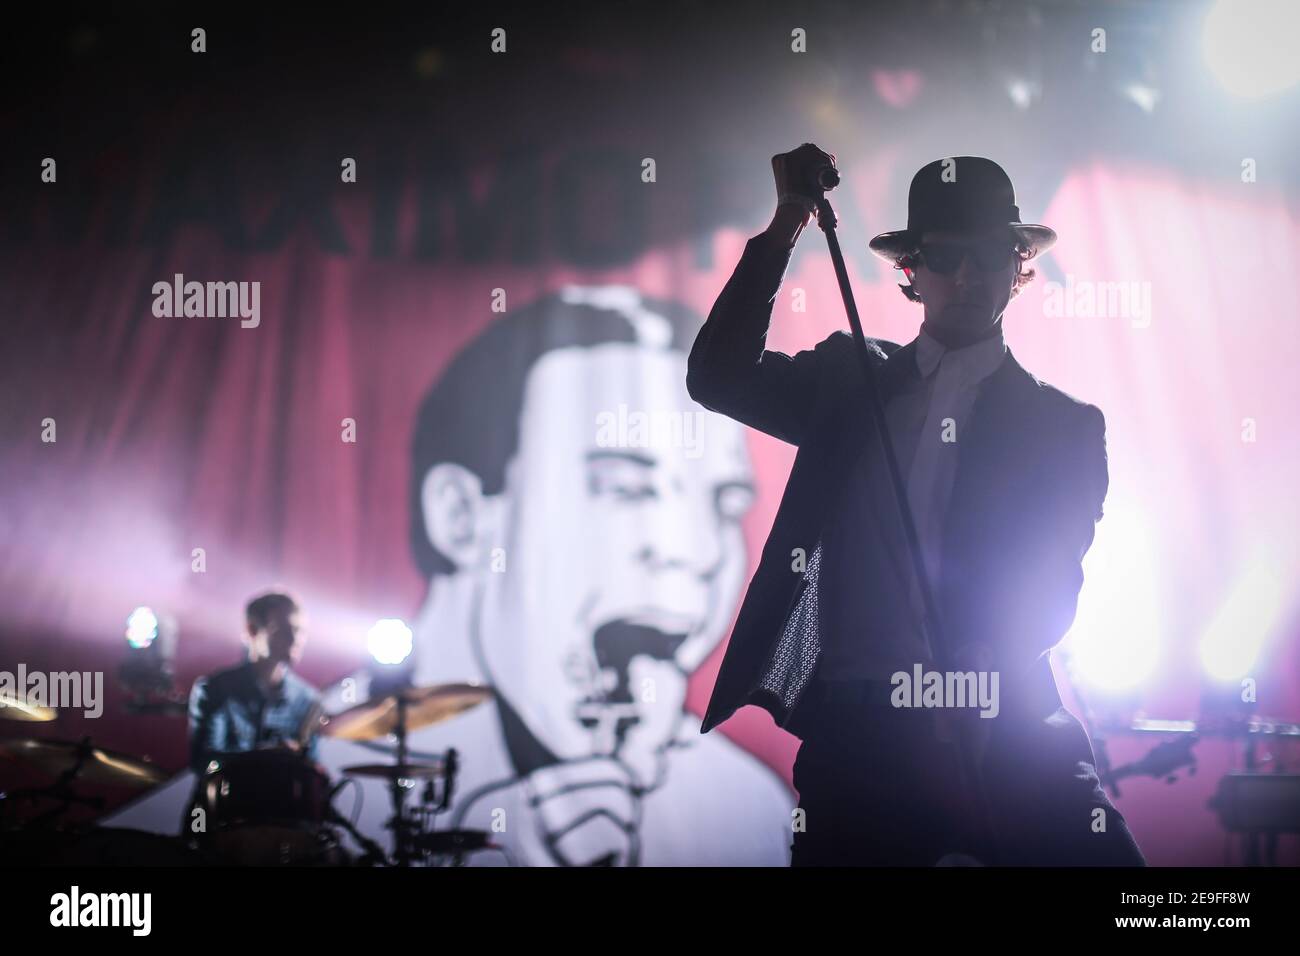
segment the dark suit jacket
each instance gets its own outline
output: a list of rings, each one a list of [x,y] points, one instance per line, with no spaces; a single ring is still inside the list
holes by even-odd
[[[1062,709],[1046,654],[1072,624],[1083,578],[1080,561],[1092,541],[1108,485],[1103,416],[1099,410],[1035,379],[1009,354],[983,385],[968,424],[959,436],[959,460],[943,542],[944,577],[936,595],[950,647],[985,645],[1000,676],[1001,724],[1030,723],[1066,729],[1068,757],[1092,761],[1091,749],[1079,724]],[[799,447],[775,521],[743,603],[702,726],[706,733],[746,703],[767,709],[777,724],[801,736],[820,650],[818,599],[821,527],[836,517],[828,508],[863,442],[876,440],[851,336],[841,331],[793,357],[764,348],[773,304],[791,252],[761,235],[751,239],[738,266],[718,298],[690,353],[687,383],[691,396],[704,406]],[[914,346],[869,339],[886,401],[913,357]],[[802,574],[793,570],[795,548],[808,557]]]

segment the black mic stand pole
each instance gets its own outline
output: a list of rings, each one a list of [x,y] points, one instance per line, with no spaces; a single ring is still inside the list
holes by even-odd
[[[921,625],[936,663],[944,673],[949,669],[952,659],[923,558],[914,521],[889,431],[875,367],[872,363],[836,232],[837,217],[823,193],[815,200],[818,224],[825,235],[855,344],[855,350],[867,385],[868,403],[881,449],[884,455],[895,500],[904,531],[907,548],[923,602],[924,612]],[[959,718],[956,723],[958,760],[963,790],[972,798],[976,806],[976,818],[981,831],[981,863],[995,864],[998,860],[995,832],[980,765],[975,753],[976,742],[965,720]],[[838,176],[831,170],[824,170],[818,179],[821,189],[831,188],[838,183]]]

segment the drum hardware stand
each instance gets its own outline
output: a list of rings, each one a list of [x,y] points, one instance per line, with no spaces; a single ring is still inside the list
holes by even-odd
[[[387,855],[379,844],[363,835],[354,825],[351,821],[335,810],[332,804],[333,795],[345,784],[341,783],[331,794],[326,810],[326,817],[329,822],[344,829],[364,851],[357,863],[362,866],[387,865],[389,861]]]
[[[419,831],[414,842],[424,857],[439,856],[449,856],[452,867],[463,865],[466,853],[492,847],[488,834],[471,830],[456,830],[436,831],[431,822],[438,815],[447,811],[450,807],[459,768],[459,753],[453,746],[442,758],[443,770],[443,785],[441,795],[435,798],[434,780],[428,780],[423,790],[421,805],[418,811],[421,819]]]
[[[433,831],[433,818],[449,809],[460,764],[457,749],[449,748],[444,755],[418,754],[434,763],[410,764],[409,733],[456,716],[491,699],[491,688],[473,682],[422,686],[385,687],[384,692],[331,718],[324,726],[323,734],[355,741],[361,745],[389,752],[395,762],[344,767],[344,775],[384,779],[388,784],[392,812],[383,827],[392,832],[392,855],[387,857],[360,838],[355,841],[367,851],[367,859],[406,868],[438,858],[449,858],[459,864],[467,853],[491,846],[488,833],[469,830]],[[414,807],[408,807],[410,792],[421,778],[425,778]],[[358,834],[349,822],[335,816],[331,818],[356,838]],[[379,747],[373,742],[382,739],[393,740],[391,747]],[[437,791],[435,777],[444,777],[442,792]]]
[[[409,867],[413,859],[413,835],[414,822],[408,815],[405,807],[408,788],[402,779],[394,777],[390,785],[393,815],[388,824],[394,835],[394,864],[399,867]],[[407,702],[403,691],[399,691],[396,698],[397,720],[394,730],[397,749],[397,766],[404,766],[408,761],[407,734]]]
[[[408,811],[406,803],[410,787],[400,778],[395,776],[389,786],[394,813],[386,825],[394,834],[393,864],[399,867],[408,867],[425,855],[429,839],[436,835],[426,831],[427,816],[444,811],[449,804],[458,765],[457,752],[453,747],[447,752],[443,795],[438,807],[432,810],[427,806],[433,802],[433,781],[429,780],[425,785],[419,807]],[[403,693],[397,694],[397,718],[394,734],[396,741],[396,765],[401,768],[408,764],[409,751],[407,743],[407,702]]]

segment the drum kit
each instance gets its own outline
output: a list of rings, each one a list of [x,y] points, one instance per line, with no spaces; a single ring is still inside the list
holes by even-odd
[[[411,732],[446,721],[489,700],[493,692],[482,684],[456,683],[395,688],[317,722],[320,736],[373,744],[391,740],[393,761],[343,767],[344,780],[337,784],[298,746],[281,746],[213,756],[197,781],[182,826],[182,836],[169,837],[132,829],[64,824],[65,813],[78,804],[102,812],[105,800],[82,790],[102,786],[142,791],[160,784],[170,775],[148,760],[94,746],[88,737],[78,742],[29,738],[0,740],[0,760],[31,768],[53,779],[47,786],[0,792],[0,846],[10,860],[49,865],[227,865],[368,866],[463,865],[470,853],[493,848],[488,832],[436,829],[434,819],[449,807],[459,769],[459,754],[451,748],[437,761],[412,762],[406,741]],[[334,806],[334,798],[348,783],[369,779],[385,782],[393,808],[385,826],[392,836],[389,850],[361,833]],[[0,697],[0,719],[28,722],[51,722],[57,713],[14,697]],[[7,819],[23,804],[44,808],[20,823]],[[345,832],[360,851],[346,847]]]
[[[1280,772],[1275,756],[1260,760],[1259,749],[1266,746],[1272,749],[1285,742],[1300,742],[1300,724],[1264,716],[1241,714],[1213,714],[1197,720],[1169,720],[1142,716],[1123,721],[1112,720],[1089,723],[1102,784],[1116,797],[1120,796],[1119,782],[1124,778],[1146,776],[1174,783],[1180,770],[1191,776],[1197,772],[1196,745],[1211,737],[1243,744],[1244,766],[1220,776],[1214,795],[1205,805],[1214,813],[1226,834],[1240,839],[1243,863],[1248,866],[1277,865],[1279,836],[1300,834],[1300,774]],[[1106,751],[1107,738],[1120,734],[1159,741],[1138,760],[1111,767]]]
[[[178,837],[131,829],[66,823],[65,818],[74,807],[88,808],[97,816],[105,809],[105,800],[93,792],[98,787],[144,791],[162,784],[172,775],[144,758],[95,746],[89,738],[76,741],[30,738],[0,739],[0,767],[21,765],[51,779],[45,786],[0,791],[0,853],[7,863],[76,866],[178,866],[231,865],[364,866],[464,865],[471,853],[496,848],[485,831],[435,828],[436,817],[449,808],[459,769],[459,756],[454,747],[436,760],[413,761],[407,743],[409,733],[447,721],[491,699],[492,689],[480,684],[455,683],[387,689],[340,713],[314,721],[319,735],[376,746],[387,740],[393,761],[345,766],[338,785],[298,745],[214,755],[197,782]],[[1300,725],[1259,718],[1232,722],[1143,720],[1119,723],[1087,721],[1103,783],[1118,798],[1120,779],[1147,775],[1172,781],[1177,770],[1195,771],[1194,747],[1203,736],[1245,739],[1250,755],[1259,739],[1300,739]],[[1227,831],[1247,834],[1300,832],[1300,775],[1258,774],[1248,760],[1247,772],[1229,774],[1212,804]],[[384,826],[392,836],[388,850],[363,834],[334,807],[335,796],[351,782],[381,780],[390,794],[391,812]],[[1161,741],[1142,759],[1112,768],[1106,756],[1105,740],[1118,734],[1156,737]],[[0,692],[0,720],[34,724],[54,721],[57,711]],[[1249,853],[1251,862],[1265,862],[1268,853]],[[40,808],[18,821],[21,806]]]

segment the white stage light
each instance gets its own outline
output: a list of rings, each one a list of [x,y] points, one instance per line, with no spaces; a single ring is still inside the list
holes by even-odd
[[[369,652],[376,661],[385,665],[399,665],[411,654],[413,647],[413,635],[409,627],[400,619],[381,619],[374,624],[368,633],[367,644]]]
[[[1234,94],[1246,98],[1256,98],[1279,92],[1300,82],[1300,57],[1295,53],[1300,39],[1300,4],[1293,0],[1219,0],[1206,16],[1202,33],[1203,54],[1211,70],[1222,85]]]
[[[1150,678],[1158,661],[1162,622],[1156,595],[1162,593],[1156,575],[1159,566],[1140,509],[1120,500],[1107,502],[1106,517],[1098,526],[1095,542],[1084,559],[1085,585],[1082,590],[1076,618],[1067,640],[1073,671],[1083,683],[1104,693],[1121,693],[1135,688]]]
[[[141,606],[133,610],[127,619],[125,634],[128,644],[135,649],[141,649],[150,647],[159,635],[159,620],[154,611],[149,607]]]
[[[1240,578],[1204,633],[1200,647],[1201,661],[1207,673],[1218,681],[1233,681],[1249,675],[1267,638],[1277,623],[1282,606],[1284,589],[1282,579],[1272,559],[1257,559],[1249,572]]]

